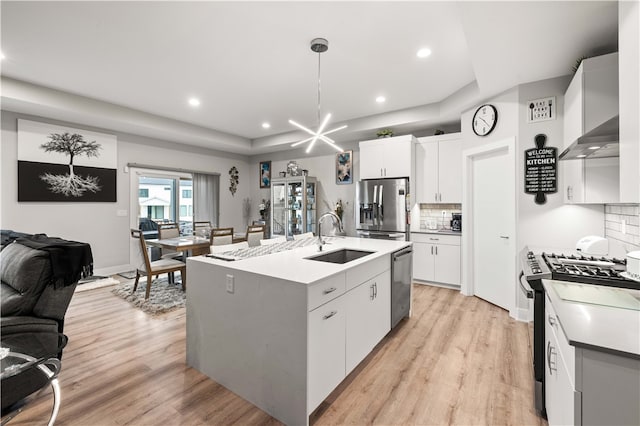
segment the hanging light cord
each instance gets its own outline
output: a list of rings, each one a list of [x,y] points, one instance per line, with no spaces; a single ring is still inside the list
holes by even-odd
[[[321,110],[321,52],[318,52],[318,87],[317,96],[318,100],[317,115],[317,121],[318,125],[320,124]]]

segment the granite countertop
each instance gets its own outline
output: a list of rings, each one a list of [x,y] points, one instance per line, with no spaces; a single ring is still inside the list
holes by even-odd
[[[323,248],[323,253],[319,252],[316,244],[284,251],[232,261],[228,261],[202,256],[187,257],[187,268],[191,262],[201,262],[230,269],[239,270],[303,284],[311,284],[328,277],[382,256],[388,255],[401,249],[413,245],[408,241],[402,241],[345,237],[326,237],[327,242]],[[344,248],[375,252],[344,264],[338,264],[307,259],[313,256],[338,250]]]
[[[552,280],[543,280],[543,285],[555,311],[562,329],[570,345],[611,353],[636,359],[640,359],[640,312],[640,291]],[[573,295],[568,298],[567,294]]]
[[[412,230],[411,233],[428,234],[452,235],[461,236],[463,232],[459,231],[453,231],[449,229],[434,230],[426,229],[421,229],[419,230]]]

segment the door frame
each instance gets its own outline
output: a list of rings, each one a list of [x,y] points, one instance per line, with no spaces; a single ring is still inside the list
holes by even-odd
[[[476,148],[467,149],[463,151],[463,168],[462,172],[463,186],[463,197],[462,212],[464,220],[464,230],[462,234],[462,270],[461,293],[467,296],[475,296],[473,261],[474,255],[473,248],[474,244],[473,197],[473,172],[474,160],[479,156],[496,152],[506,151],[508,168],[507,174],[513,178],[506,181],[508,195],[512,195],[508,206],[511,223],[506,226],[510,237],[508,246],[509,256],[512,261],[507,265],[509,274],[513,279],[509,297],[510,302],[508,308],[510,317],[517,318],[516,309],[517,258],[516,253],[517,228],[516,223],[517,206],[516,185],[517,178],[516,171],[516,137],[512,136],[497,141],[485,144]]]

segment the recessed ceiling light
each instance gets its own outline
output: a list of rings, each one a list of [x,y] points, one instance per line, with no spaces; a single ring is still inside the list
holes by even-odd
[[[425,58],[431,55],[432,51],[428,48],[422,48],[417,51],[416,56],[419,58]]]
[[[600,146],[592,146],[587,149],[594,150],[600,149]]]
[[[199,99],[195,98],[190,98],[189,101],[188,101],[191,106],[196,107],[200,105],[200,103]]]
[[[580,154],[582,155],[578,155],[575,157],[580,158],[584,158],[587,156],[584,154]]]
[[[263,122],[262,124],[262,128],[266,129],[270,128],[270,124],[267,122]]]
[[[384,103],[386,100],[387,99],[383,96],[377,96],[379,97],[375,97],[377,98],[375,99],[377,103]]]

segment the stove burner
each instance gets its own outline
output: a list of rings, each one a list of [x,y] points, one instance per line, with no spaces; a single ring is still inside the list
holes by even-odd
[[[565,255],[553,253],[543,253],[542,258],[552,272],[552,279],[594,284],[632,288],[639,288],[638,283],[634,284],[629,280],[620,275],[620,273],[626,271],[626,260],[612,258],[578,255]]]

